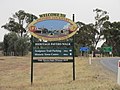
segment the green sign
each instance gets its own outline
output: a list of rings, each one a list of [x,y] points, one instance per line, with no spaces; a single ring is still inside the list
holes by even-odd
[[[70,42],[36,42],[35,41],[34,46],[72,46],[72,43]]]
[[[72,56],[73,55],[72,50],[73,49],[33,49],[33,56],[36,57],[65,57]]]
[[[112,47],[103,47],[103,52],[112,52]]]

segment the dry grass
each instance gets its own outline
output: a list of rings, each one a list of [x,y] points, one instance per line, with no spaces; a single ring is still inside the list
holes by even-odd
[[[72,79],[72,63],[35,63],[34,66],[34,83],[31,87],[30,80],[30,56],[25,56],[27,57],[0,57],[0,90],[120,90],[120,87],[116,84],[115,75],[111,72],[107,70],[106,70],[100,65],[99,60],[95,60],[95,58],[92,62],[92,65],[89,65],[88,62],[88,58],[76,58],[76,79],[74,82]]]

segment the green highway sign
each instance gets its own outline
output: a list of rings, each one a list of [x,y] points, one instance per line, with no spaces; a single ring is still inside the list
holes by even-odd
[[[112,47],[103,47],[103,52],[112,52]]]

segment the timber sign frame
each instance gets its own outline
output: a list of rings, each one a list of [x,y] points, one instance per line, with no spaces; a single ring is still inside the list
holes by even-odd
[[[65,14],[57,13],[48,13],[40,15],[39,14],[40,18],[36,20],[35,20],[29,24],[28,28],[31,35],[31,54],[31,85],[33,82],[33,63],[67,63],[73,63],[73,80],[75,80],[75,64],[74,47],[74,35],[77,31],[77,25],[74,21],[74,13],[73,16],[73,20],[68,19]]]

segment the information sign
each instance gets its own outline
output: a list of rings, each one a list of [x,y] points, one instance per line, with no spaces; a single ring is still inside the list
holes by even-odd
[[[65,57],[72,56],[73,55],[72,51],[73,53],[72,49],[33,49],[33,56],[36,57]]]
[[[112,47],[103,47],[103,52],[112,52]]]
[[[33,63],[42,63],[49,62],[47,63],[67,62],[72,62],[73,66],[73,80],[75,80],[75,64],[74,47],[74,36],[73,36],[77,31],[78,26],[77,25],[74,21],[74,13],[73,16],[73,20],[71,20],[65,17],[66,16],[65,14],[53,13],[49,13],[45,14],[41,14],[39,19],[35,20],[29,24],[28,28],[31,35],[31,44],[32,42],[31,51],[31,84],[33,83]],[[72,59],[64,59],[64,57],[70,58]],[[55,59],[59,57],[63,57],[59,59]],[[70,41],[68,38],[70,38],[71,37]],[[34,39],[37,38],[36,40]],[[40,39],[40,43],[39,41]],[[65,41],[62,41],[63,40]],[[47,42],[44,42],[45,41]],[[50,58],[47,58],[48,57]]]
[[[87,47],[82,47],[81,46],[80,51],[88,51],[91,50]]]
[[[73,62],[73,59],[33,59],[34,64],[35,63],[39,62],[37,63],[41,63],[44,62],[42,63],[49,62],[47,63],[51,62],[50,63],[63,62]]]
[[[73,45],[72,42],[36,42],[35,41],[34,46],[72,46]]]

